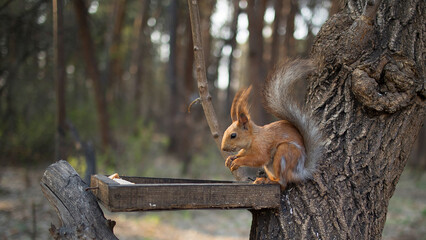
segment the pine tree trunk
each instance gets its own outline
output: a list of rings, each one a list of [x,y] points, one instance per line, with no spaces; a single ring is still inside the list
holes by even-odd
[[[52,0],[53,20],[53,34],[54,56],[54,66],[53,70],[54,74],[56,95],[56,130],[55,139],[56,137],[55,146],[55,159],[62,159],[66,158],[65,143],[66,129],[67,131],[66,120],[65,88],[66,75],[65,72],[65,57],[64,52],[63,29],[63,0]]]
[[[103,88],[101,84],[100,75],[95,54],[94,46],[92,38],[90,34],[88,21],[87,18],[87,8],[85,5],[85,1],[81,0],[75,0],[73,5],[76,14],[77,20],[79,27],[80,38],[85,62],[87,66],[87,70],[88,74],[92,81],[96,105],[97,116],[97,120],[100,130],[102,145],[104,150],[111,145],[111,137],[109,124],[109,120],[105,98]]]
[[[140,8],[136,17],[134,21],[133,29],[132,46],[132,54],[130,66],[129,71],[131,75],[131,78],[134,84],[134,93],[133,97],[134,103],[134,109],[135,117],[138,118],[142,115],[142,105],[143,81],[144,80],[143,75],[145,69],[144,64],[144,56],[148,55],[146,39],[144,37],[144,31],[148,17],[149,4],[149,0],[140,3]]]
[[[298,2],[294,0],[288,0],[287,4],[289,8],[289,12],[287,16],[286,27],[286,33],[284,39],[285,52],[284,56],[292,58],[295,57],[296,53],[296,41],[294,37],[295,25],[295,20],[296,14],[298,11]]]
[[[327,21],[318,35],[312,50],[312,58],[319,63],[319,71],[312,79],[307,103],[319,119],[321,128],[325,135],[326,150],[312,181],[291,186],[282,193],[281,209],[276,211],[254,211],[251,239],[380,239],[385,223],[388,205],[425,117],[425,92],[424,83],[425,61],[424,57],[426,10],[426,1],[414,0],[403,1],[390,0],[381,2],[376,12],[374,1],[348,1],[344,10]]]
[[[282,0],[276,0],[274,4],[275,13],[275,17],[273,25],[273,31],[271,47],[271,57],[268,69],[272,70],[277,63],[280,56],[280,50],[279,52],[280,46],[280,42],[281,38],[279,32],[280,26],[281,28],[281,23],[283,15],[283,10],[282,10],[284,5]]]
[[[264,25],[264,15],[266,8],[266,0],[248,0],[247,12],[249,23],[248,29],[250,33],[248,42],[249,46],[249,70],[249,80],[251,85],[252,83],[254,87],[260,89],[266,76],[266,65],[263,57],[264,51],[264,44],[263,37],[262,33]],[[254,120],[259,124],[263,125],[266,121],[266,113],[263,108],[261,102],[253,102],[252,109],[252,115],[254,116]],[[256,91],[253,96],[254,99],[260,99],[261,97],[260,92]]]
[[[109,34],[108,49],[108,64],[105,70],[106,74],[107,91],[106,98],[108,103],[111,103],[118,98],[126,94],[122,94],[124,92],[122,80],[122,57],[120,54],[120,50],[121,38],[124,22],[126,10],[126,0],[120,0],[114,2],[114,8],[112,16],[113,18],[112,25],[112,30]]]

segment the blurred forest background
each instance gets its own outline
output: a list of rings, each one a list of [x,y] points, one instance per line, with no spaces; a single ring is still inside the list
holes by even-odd
[[[221,160],[213,143],[200,105],[194,105],[190,114],[187,110],[189,104],[199,96],[193,72],[193,62],[192,37],[186,0],[166,1],[151,0],[139,1],[86,1],[80,0],[66,1],[30,0],[24,1],[4,1],[0,6],[1,33],[0,44],[1,61],[0,74],[0,147],[2,162],[27,165],[64,159],[74,162],[93,151],[99,171],[117,171],[141,175],[151,167],[149,161],[165,154],[180,162],[179,170],[183,174],[204,169],[193,169],[196,157],[208,158],[209,154],[214,155],[215,163],[222,166]],[[249,1],[209,0],[200,2],[204,52],[210,90],[222,129],[230,123],[229,108],[235,91],[252,83],[259,87],[270,69],[281,59],[296,57],[307,57],[316,34],[329,15],[329,11],[336,11],[338,1]],[[264,114],[256,114],[255,121],[263,123],[269,120]],[[262,107],[259,99],[254,101],[254,112],[259,112]]]
[[[187,108],[199,95],[194,77],[192,40],[187,0],[119,0],[113,1],[85,0],[0,0],[0,161],[4,172],[21,169],[25,179],[40,175],[29,171],[40,166],[40,174],[45,166],[60,159],[68,160],[81,174],[94,173],[165,177],[185,177],[209,179],[233,179],[210,135],[201,106],[195,103],[189,114]],[[342,7],[340,0],[199,0],[205,60],[210,91],[222,130],[230,123],[229,110],[234,94],[239,88],[253,84],[258,87],[279,60],[297,57],[308,57],[310,48],[322,24]],[[426,183],[422,169],[426,166],[424,130],[417,147],[412,156],[410,173],[425,194]],[[254,120],[262,125],[272,119],[263,112],[260,99],[253,100]],[[11,191],[2,177],[0,195],[7,196]],[[420,205],[422,220],[426,219],[426,205]],[[5,206],[0,198],[0,213],[9,212]],[[37,228],[29,226],[27,230],[33,235]],[[30,187],[33,180],[25,180]]]

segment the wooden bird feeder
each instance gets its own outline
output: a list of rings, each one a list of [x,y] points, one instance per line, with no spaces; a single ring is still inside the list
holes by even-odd
[[[257,185],[249,183],[226,181],[200,180],[162,178],[130,177],[121,176],[121,178],[135,184],[121,184],[103,175],[93,175],[91,178],[91,189],[93,193],[97,198],[109,211],[116,212],[144,211],[153,210],[207,209],[267,209],[278,208],[280,204],[280,189],[279,185]]]

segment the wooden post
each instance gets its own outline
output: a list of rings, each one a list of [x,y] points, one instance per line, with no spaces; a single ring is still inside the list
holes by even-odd
[[[113,233],[112,229],[116,222],[105,219],[104,215],[98,204],[95,196],[89,191],[84,190],[88,187],[83,181],[75,170],[65,161],[62,160],[49,166],[46,170],[41,180],[41,187],[45,196],[57,212],[61,225],[59,229],[52,225],[50,232],[54,239],[118,239]]]

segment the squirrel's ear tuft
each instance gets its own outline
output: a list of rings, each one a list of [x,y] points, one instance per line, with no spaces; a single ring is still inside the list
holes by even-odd
[[[238,117],[238,123],[239,125],[245,127],[243,128],[247,128],[247,125],[246,125],[249,121],[249,115],[247,115],[244,113],[240,113]]]
[[[242,90],[238,91],[238,92],[234,98],[231,108],[231,118],[233,122],[236,121],[240,121],[241,114],[244,114],[245,118],[249,121],[249,111],[248,98],[250,94],[252,87],[251,85],[249,88]]]
[[[244,90],[239,90],[236,94],[233,100],[230,113],[231,115],[232,122],[237,121],[238,117],[237,111],[240,100],[241,97],[244,92]]]

